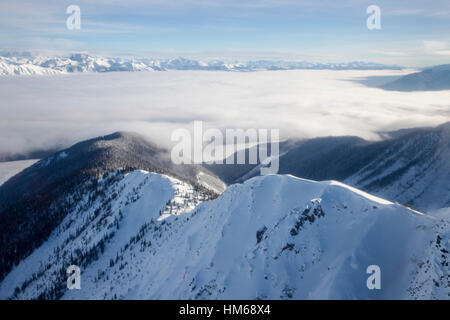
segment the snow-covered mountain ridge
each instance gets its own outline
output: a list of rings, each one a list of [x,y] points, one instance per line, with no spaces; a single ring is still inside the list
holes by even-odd
[[[385,133],[385,138],[380,141],[369,141],[356,137],[349,136],[335,137],[324,137],[281,143],[280,148],[280,174],[289,174],[315,180],[338,180],[370,193],[392,201],[412,206],[423,211],[431,211],[450,206],[450,121],[436,127],[424,128],[414,128]],[[227,183],[241,182],[259,173],[260,167],[247,165],[231,165],[225,166],[214,165],[206,166]]]
[[[358,299],[449,298],[449,242],[450,228],[448,211],[433,218],[334,181],[317,182],[289,176],[273,175],[253,178],[241,184],[232,185],[215,200],[205,201],[204,196],[186,183],[168,176],[140,171],[134,171],[124,175],[119,172],[112,172],[83,194],[82,198],[52,233],[49,239],[15,267],[0,284],[0,298],[127,299],[311,299],[323,298]],[[81,290],[67,290],[65,269],[73,263],[82,268]],[[381,267],[382,290],[369,290],[366,286],[368,265],[377,265]]]
[[[109,58],[84,54],[76,54],[66,57],[61,56],[57,57],[35,56],[29,54],[7,53],[0,54],[0,75],[46,75],[63,74],[75,72],[85,72],[140,71],[188,70],[244,71],[281,70],[314,69],[345,70],[381,70],[385,69],[394,70],[398,70],[402,67],[374,63],[357,61],[345,63],[324,63],[296,61],[275,61],[263,60],[243,62],[236,61],[232,62],[228,62],[220,60],[215,60],[205,61],[181,58],[171,59],[127,58]]]
[[[41,160],[17,174],[0,186],[0,262],[0,280],[18,263],[46,241],[52,232],[62,221],[79,203],[87,192],[94,192],[92,198],[102,196],[97,191],[97,180],[114,171],[119,170],[121,175],[139,169],[168,175],[188,183],[209,197],[213,197],[223,191],[224,186],[221,181],[207,170],[197,165],[174,165],[167,150],[154,145],[138,134],[121,132],[80,142],[67,149],[59,151]]]
[[[113,172],[98,180],[93,189],[90,182],[84,188],[83,195],[73,208],[52,233],[48,240],[21,263],[2,283],[2,288],[7,287],[10,279],[15,283],[21,279],[19,287],[25,292],[30,288],[34,295],[26,298],[57,298],[57,281],[61,279],[60,268],[64,268],[64,263],[77,260],[80,266],[87,265],[103,254],[107,244],[113,243],[124,244],[133,236],[139,234],[146,224],[191,210],[200,202],[209,197],[196,190],[190,185],[177,179],[162,174],[150,174],[144,171],[135,171],[124,175],[120,170]],[[73,197],[68,196],[68,202]],[[34,291],[32,285],[36,286]]]

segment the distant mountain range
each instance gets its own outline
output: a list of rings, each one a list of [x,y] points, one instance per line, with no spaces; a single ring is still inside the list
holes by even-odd
[[[108,58],[84,54],[76,54],[66,57],[56,57],[34,56],[30,54],[13,52],[4,52],[0,54],[0,75],[49,75],[79,72],[148,71],[183,70],[239,71],[286,70],[313,69],[316,70],[381,70],[385,69],[394,70],[398,70],[402,68],[394,65],[387,65],[368,62],[328,63],[303,62],[289,61],[275,61],[263,60],[243,62],[227,62],[220,60],[202,61],[182,58],[170,59],[158,59],[136,58],[132,59],[122,58]]]
[[[380,87],[386,90],[401,91],[429,91],[450,90],[450,64],[442,65],[428,68],[420,72],[409,74],[393,81],[385,84]]]
[[[384,198],[413,206],[420,209],[433,209],[450,206],[450,122],[434,128],[422,128],[402,130],[390,133],[384,133],[386,138],[377,142],[370,142],[358,137],[328,137],[285,142],[280,145],[279,174],[289,174],[315,180],[339,180],[356,187]],[[230,184],[242,182],[254,176],[259,175],[259,165],[218,165],[206,166],[224,181]]]

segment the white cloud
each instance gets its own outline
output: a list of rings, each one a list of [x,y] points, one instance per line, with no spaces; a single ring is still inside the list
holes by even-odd
[[[450,56],[450,50],[439,50],[435,52],[435,54],[440,55],[446,56]]]
[[[423,43],[424,50],[426,54],[435,55],[444,55],[442,56],[450,55],[450,43],[446,41],[428,40],[424,40]]]
[[[423,43],[424,46],[427,51],[434,51],[444,49],[448,47],[448,43],[446,41],[428,40],[424,40]]]
[[[222,128],[280,128],[281,138],[338,135],[356,135],[371,139],[377,138],[376,131],[408,127],[436,125],[450,120],[450,91],[402,93],[369,88],[349,80],[367,76],[394,74],[399,71],[325,71],[304,70],[300,71],[278,71],[247,73],[188,71],[133,73],[77,74],[54,76],[0,78],[0,153],[15,152],[60,144],[68,145],[80,140],[121,130],[142,132],[154,141],[167,146],[170,141],[171,130],[182,127],[191,129],[193,120],[204,120],[207,126]]]

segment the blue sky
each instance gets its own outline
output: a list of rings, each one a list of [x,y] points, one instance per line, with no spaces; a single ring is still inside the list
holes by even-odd
[[[340,0],[258,0],[161,0],[61,1],[17,0],[0,3],[0,47],[6,49],[70,52],[82,51],[101,54],[170,57],[176,56],[235,59],[258,59],[263,58],[320,61],[338,61],[361,60],[415,66],[450,63],[450,0],[425,1],[421,0]],[[81,8],[81,30],[67,30],[66,25],[66,8],[73,3]],[[381,8],[381,30],[368,30],[366,26],[366,8],[373,4]]]

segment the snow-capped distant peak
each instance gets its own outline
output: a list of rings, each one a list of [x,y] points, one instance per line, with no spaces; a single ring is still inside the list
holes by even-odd
[[[186,70],[235,71],[289,70],[307,69],[352,70],[370,70],[393,69],[397,70],[402,68],[396,66],[365,62],[333,63],[319,63],[296,61],[273,61],[265,60],[242,62],[237,61],[229,62],[219,60],[203,61],[183,58],[169,59],[123,58],[107,58],[103,57],[77,53],[66,57],[62,56],[57,57],[35,56],[29,54],[23,55],[16,53],[2,53],[0,56],[0,75],[51,75],[78,72],[82,72],[141,71]]]

